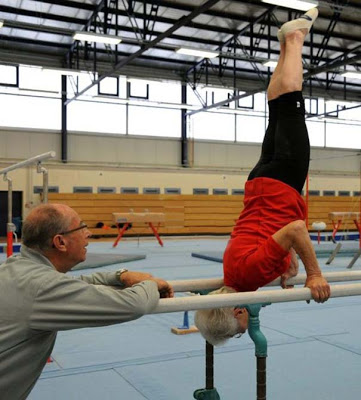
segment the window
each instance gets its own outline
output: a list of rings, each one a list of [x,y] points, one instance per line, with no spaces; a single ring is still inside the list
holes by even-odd
[[[325,145],[325,122],[323,121],[314,121],[306,120],[306,124],[309,136],[310,144],[311,146],[315,146],[324,147]]]
[[[116,188],[114,187],[98,187],[97,189],[97,193],[116,193]]]
[[[179,138],[181,135],[181,111],[172,109],[139,106],[129,105],[128,118],[128,133],[134,135],[138,135],[171,137],[175,137]]]
[[[167,82],[155,82],[149,81],[149,101],[156,101],[164,103],[181,103],[181,86],[180,82],[169,83]]]
[[[212,192],[214,196],[215,195],[228,195],[228,189],[216,188],[214,188]]]
[[[75,186],[77,187],[73,187],[73,193],[93,193],[93,189],[92,187],[82,186]]]
[[[323,196],[335,196],[335,191],[333,190],[324,190],[323,192]]]
[[[98,85],[98,94],[101,95],[105,95],[118,97],[119,95],[119,81],[118,77],[107,77],[100,81]]]
[[[343,124],[339,123],[327,122],[326,129],[326,146],[329,147],[350,148],[357,149],[361,149],[361,137],[360,133],[361,125],[351,125]]]
[[[314,115],[318,115],[318,98],[305,98],[305,104],[306,112],[309,114]]]
[[[4,65],[0,65],[0,85],[17,87],[19,83],[19,74],[18,67],[16,66]]]
[[[164,191],[165,194],[181,194],[181,188],[165,188]]]
[[[209,88],[211,89],[207,89],[208,93],[212,96],[210,96],[211,100],[211,103],[214,104],[225,101],[226,100],[233,97],[233,92],[228,89],[218,88]],[[226,103],[221,106],[223,107],[230,107],[230,103]],[[232,108],[234,108],[234,106],[232,103]]]
[[[201,113],[194,114],[191,118],[191,122],[190,137],[197,139],[210,139],[214,140],[235,141],[235,119],[234,115],[230,114],[226,114],[211,112],[199,112]]]
[[[193,190],[193,194],[196,195],[208,195],[209,193],[209,189],[207,188],[194,188]]]
[[[145,187],[147,188],[143,188],[143,194],[160,194],[160,188],[153,188]]]
[[[48,193],[59,193],[59,187],[57,186],[48,186]],[[36,194],[43,193],[43,186],[34,186],[33,189],[33,193]]]
[[[145,81],[139,80],[135,80],[131,79],[133,80],[127,82],[127,96],[128,98],[132,98],[149,99],[149,84]]]
[[[94,132],[105,133],[126,134],[126,105],[96,102],[82,101],[75,100],[69,103],[68,108],[68,130],[73,131]]]
[[[237,107],[240,108],[250,109],[253,110],[254,108],[254,97],[253,95],[249,95],[251,96],[244,97],[238,100],[237,103]]]
[[[264,117],[255,116],[247,115],[237,115],[237,134],[236,138],[237,142],[248,142],[261,143],[265,134],[265,128],[266,130],[265,122],[266,122]]]
[[[47,91],[52,92],[59,93],[61,89],[61,75],[57,72],[49,70],[44,70],[39,67],[33,67],[19,66],[19,87],[22,89]]]
[[[121,189],[120,190],[122,194],[137,194],[139,193],[139,189],[136,187],[121,187]]]
[[[52,129],[61,130],[61,103],[60,99],[45,98],[15,95],[0,95],[0,108],[2,111],[0,114],[0,126],[6,126],[24,128]],[[20,114],[22,118],[18,118]]]
[[[232,195],[244,195],[244,189],[232,189]]]

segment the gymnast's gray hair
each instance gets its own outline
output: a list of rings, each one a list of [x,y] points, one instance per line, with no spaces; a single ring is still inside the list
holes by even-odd
[[[55,235],[67,231],[71,223],[71,219],[63,213],[58,205],[44,204],[33,209],[25,220],[22,227],[22,243],[26,246],[39,252],[42,253],[52,249],[52,241]]]
[[[194,320],[195,324],[206,341],[215,346],[223,344],[230,338],[239,333],[239,325],[233,314],[233,308],[227,307],[228,308],[208,309],[200,310],[196,311]],[[224,286],[219,289],[209,293],[209,295],[233,293],[237,291],[230,287]]]

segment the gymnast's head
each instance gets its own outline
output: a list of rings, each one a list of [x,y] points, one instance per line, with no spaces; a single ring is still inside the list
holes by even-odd
[[[215,346],[223,344],[229,339],[233,337],[239,337],[247,330],[249,317],[248,312],[245,308],[235,307],[229,307],[225,308],[199,310],[195,312],[195,324],[206,341]],[[209,295],[232,293],[237,293],[234,289],[223,285],[220,289],[210,292]]]

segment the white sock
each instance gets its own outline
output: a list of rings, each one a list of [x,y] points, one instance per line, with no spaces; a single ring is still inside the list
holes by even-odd
[[[309,32],[314,22],[317,18],[318,14],[318,9],[316,8],[312,8],[299,18],[285,23],[286,24],[283,24],[280,30],[283,35],[283,39],[285,37],[287,33],[297,30],[303,29],[307,29],[308,31]],[[282,35],[281,35],[277,35],[280,40],[280,36],[282,37]]]

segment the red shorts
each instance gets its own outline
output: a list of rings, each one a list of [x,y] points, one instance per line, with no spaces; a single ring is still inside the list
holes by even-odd
[[[247,291],[253,291],[269,283],[284,273],[289,267],[291,258],[290,253],[282,248],[271,236],[265,241],[259,245],[250,246],[244,238],[236,237],[230,240],[223,257],[224,281],[225,285],[229,286],[240,292]]]

